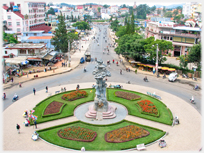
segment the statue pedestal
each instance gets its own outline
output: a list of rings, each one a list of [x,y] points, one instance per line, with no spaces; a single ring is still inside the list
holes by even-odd
[[[87,112],[86,112],[85,116],[88,118],[93,118],[99,120],[101,120],[101,118],[104,119],[108,119],[115,118],[116,116],[115,112],[117,108],[118,107],[113,106],[115,105],[110,105],[108,106],[108,110],[109,111],[105,112],[99,109],[100,110],[96,111],[94,109],[94,105],[90,105],[89,107],[89,111]]]

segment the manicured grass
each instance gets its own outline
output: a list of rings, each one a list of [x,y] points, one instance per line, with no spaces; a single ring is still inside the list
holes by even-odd
[[[124,120],[120,122],[115,124],[102,126],[104,125],[93,125],[85,123],[84,123],[80,121],[75,122],[53,127],[50,127],[50,128],[37,131],[42,139],[43,139],[53,144],[64,147],[79,150],[82,148],[80,147],[85,147],[86,151],[95,151],[93,150],[102,151],[107,151],[120,150],[132,148],[135,148],[137,144],[139,144],[143,143],[148,144],[162,137],[165,133],[164,131],[135,123]],[[150,135],[149,135],[145,137],[121,143],[112,143],[106,142],[104,137],[106,132],[107,132],[123,127],[127,126],[129,125],[135,125],[145,129],[146,130],[150,132]],[[60,138],[57,134],[57,132],[61,129],[68,127],[69,126],[78,126],[84,128],[90,129],[96,132],[98,134],[97,135],[96,139],[92,142],[82,142],[76,141]]]
[[[169,111],[167,107],[161,101],[157,99],[141,93],[127,90],[119,89],[117,89],[107,88],[107,100],[112,101],[119,103],[123,105],[127,108],[129,116],[130,115],[131,115],[143,118],[154,121],[169,125],[172,125],[173,121],[172,118],[173,118],[171,113]],[[145,99],[150,100],[150,101],[154,103],[154,104],[158,110],[160,115],[159,117],[149,116],[151,115],[142,114],[139,109],[136,105],[136,103]],[[117,97],[114,95],[115,91],[124,91],[137,94],[137,95],[141,96],[141,99],[137,100],[133,100],[133,101]]]
[[[34,115],[38,116],[37,121],[37,123],[40,123],[45,122],[62,118],[66,117],[73,116],[74,110],[77,106],[81,104],[89,101],[93,101],[94,99],[95,93],[95,89],[81,89],[88,93],[88,97],[83,98],[72,101],[68,101],[61,99],[61,98],[63,94],[71,92],[72,91],[69,91],[57,94],[51,97],[49,97],[46,99],[45,99],[39,103],[38,103],[34,109],[35,110]],[[58,115],[48,116],[46,117],[42,117],[42,115],[45,109],[48,105],[50,103],[54,101],[61,102],[66,104]],[[92,92],[89,91],[93,90],[92,91]]]

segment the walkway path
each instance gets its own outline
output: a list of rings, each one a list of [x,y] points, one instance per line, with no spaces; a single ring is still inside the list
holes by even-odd
[[[153,144],[147,147],[147,151],[198,151],[201,147],[201,116],[198,112],[192,105],[177,97],[168,93],[155,89],[137,85],[125,84],[111,82],[108,82],[108,86],[110,83],[113,85],[119,84],[123,85],[124,89],[136,91],[146,94],[147,91],[152,93],[154,92],[162,98],[162,100],[172,112],[174,116],[178,116],[180,121],[180,125],[170,126],[159,123],[136,117],[127,115],[125,119],[146,125],[158,128],[168,132],[169,134],[164,138],[167,143],[167,147],[163,148],[162,149],[158,147],[158,143]],[[53,94],[62,87],[66,87],[67,90],[73,90],[76,88],[76,84],[68,84],[66,85],[49,88],[49,93],[46,93],[45,94],[45,90],[37,91],[36,95],[31,94],[24,97],[20,99],[7,108],[3,113],[3,149],[6,151],[33,151],[31,150],[40,151],[62,151],[66,149],[52,145],[41,140],[35,142],[31,139],[31,135],[36,130],[32,127],[24,127],[23,123],[25,119],[22,115],[25,110],[29,110],[34,108],[36,104],[47,97],[50,93]],[[40,124],[38,124],[38,129],[43,129],[48,127],[75,121],[78,119],[74,117],[70,117],[48,122]],[[92,82],[88,83],[84,83],[80,84],[80,88],[89,88],[94,83]],[[15,128],[17,122],[21,127],[21,134],[18,134]]]

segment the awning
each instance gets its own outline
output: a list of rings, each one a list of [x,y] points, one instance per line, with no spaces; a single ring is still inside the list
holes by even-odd
[[[160,69],[164,70],[168,70],[170,68],[166,67],[163,67]]]
[[[5,62],[7,63],[14,64],[20,64],[25,61],[26,61],[27,57],[15,57],[13,58],[7,58]]]
[[[171,68],[169,68],[168,71],[175,71],[177,69]]]
[[[54,57],[53,56],[48,54],[44,57],[42,58],[46,60],[50,60]]]
[[[28,61],[42,61],[42,59],[40,58],[27,58]]]

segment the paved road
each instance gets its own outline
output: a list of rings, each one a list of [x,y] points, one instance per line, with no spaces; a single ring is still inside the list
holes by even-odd
[[[95,38],[99,37],[98,42],[99,40],[99,47],[93,39],[89,49],[91,53],[92,57],[92,61],[81,65],[72,71],[67,73],[62,74],[45,78],[39,79],[24,83],[22,89],[15,85],[13,88],[5,90],[7,94],[8,99],[4,101],[3,110],[4,110],[12,104],[11,100],[15,92],[21,98],[33,92],[32,91],[33,87],[35,87],[37,91],[45,89],[45,86],[52,87],[59,86],[59,91],[62,84],[76,83],[76,85],[85,82],[95,82],[92,72],[96,64],[93,58],[102,59],[106,63],[107,60],[115,59],[115,61],[119,60],[118,56],[113,50],[113,48],[109,48],[110,50],[110,55],[103,54],[103,49],[108,45],[106,44],[114,42],[110,42],[110,38],[108,39],[108,43],[105,43],[105,39],[102,37],[106,36],[106,40],[109,35],[107,28],[109,26],[102,26],[102,25],[95,27],[97,28]],[[157,78],[152,76],[148,76],[149,82],[143,82],[144,74],[136,74],[132,72],[125,72],[125,68],[121,65],[117,66],[111,63],[110,71],[112,76],[107,80],[110,82],[118,82],[125,83],[130,80],[131,84],[140,85],[153,88],[164,91],[179,97],[189,103],[189,100],[191,97],[193,95],[197,103],[192,106],[196,108],[200,114],[201,112],[201,91],[196,91],[192,90],[192,87],[187,84],[183,84],[176,82],[173,83],[169,82],[165,79]],[[87,71],[86,73],[82,72],[84,67],[86,67]],[[122,67],[123,73],[121,76],[119,72]],[[100,35],[98,28],[102,29],[101,30]],[[106,35],[105,35],[105,31],[107,31]],[[160,93],[155,93],[158,95]],[[91,88],[91,83],[90,86]]]

